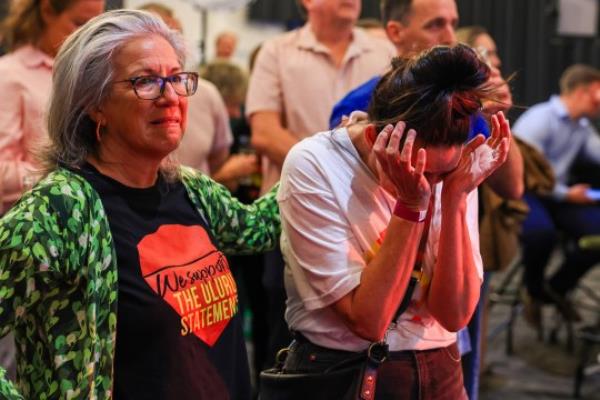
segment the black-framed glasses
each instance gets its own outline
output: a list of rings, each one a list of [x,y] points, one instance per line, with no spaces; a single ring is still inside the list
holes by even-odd
[[[149,75],[134,77],[120,81],[113,82],[115,83],[129,82],[138,98],[145,100],[155,100],[162,96],[166,87],[167,82],[169,82],[177,95],[186,97],[193,95],[196,91],[198,83],[198,74],[194,72],[180,72],[166,77],[154,75]]]

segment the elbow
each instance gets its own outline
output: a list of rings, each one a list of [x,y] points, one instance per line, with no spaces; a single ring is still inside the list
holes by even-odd
[[[382,329],[384,330],[373,328],[366,327],[362,328],[351,329],[353,333],[361,338],[370,342],[378,342],[382,340],[385,334],[386,329]]]
[[[524,178],[521,174],[520,179],[517,179],[514,185],[511,185],[512,187],[510,191],[509,190],[509,194],[508,198],[512,200],[516,200],[521,199],[524,194],[525,190]]]
[[[350,330],[357,336],[365,340],[372,342],[377,342],[382,340],[389,324],[384,324],[377,321],[366,319],[361,319],[356,321],[351,321],[347,324]]]
[[[522,198],[525,189],[523,179],[506,179],[502,181],[490,181],[489,183],[491,188],[496,194],[504,199],[511,200],[517,200]]]
[[[504,199],[515,200],[521,199],[524,193],[524,184],[522,180],[517,180],[519,181],[512,185],[508,185],[503,194]]]
[[[469,324],[470,318],[458,318],[454,316],[451,318],[436,318],[436,319],[444,329],[450,332],[458,332]]]
[[[451,309],[446,307],[442,307],[438,310],[430,309],[431,314],[444,329],[450,332],[457,332],[467,326],[470,321],[476,305],[469,310],[461,310],[457,307]]]

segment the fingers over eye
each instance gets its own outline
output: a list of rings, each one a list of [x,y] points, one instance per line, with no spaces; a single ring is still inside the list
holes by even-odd
[[[398,151],[405,127],[405,123],[400,120],[395,126],[392,132],[388,143],[387,148],[388,153],[393,154]]]
[[[411,159],[412,152],[414,143],[416,136],[416,131],[412,129],[410,129],[407,134],[407,135],[400,157],[400,161],[402,162],[409,163]]]
[[[415,172],[420,175],[424,173],[426,162],[426,149],[422,148],[418,150],[417,155],[417,159],[415,167]]]
[[[387,145],[390,134],[393,128],[392,125],[386,125],[378,135],[377,135],[373,148],[376,153],[380,153],[385,150],[385,149]]]

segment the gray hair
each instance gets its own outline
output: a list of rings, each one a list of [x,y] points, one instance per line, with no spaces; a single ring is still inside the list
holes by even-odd
[[[181,65],[185,65],[185,48],[183,39],[179,33],[169,29],[161,19],[149,12],[136,10],[116,10],[104,13],[90,20],[67,39],[59,50],[53,68],[53,85],[48,114],[48,131],[50,139],[50,146],[42,157],[46,172],[56,169],[60,164],[73,168],[81,166],[89,155],[97,155],[99,148],[95,133],[96,124],[88,113],[102,104],[110,93],[110,87],[114,73],[113,59],[116,52],[131,40],[150,34],[158,35],[166,40],[173,48]]]

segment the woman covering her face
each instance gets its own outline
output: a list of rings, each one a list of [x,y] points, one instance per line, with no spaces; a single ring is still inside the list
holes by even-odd
[[[477,186],[506,160],[511,132],[501,113],[492,117],[492,134],[488,140],[479,135],[465,145],[473,116],[479,112],[484,98],[490,94],[486,84],[491,70],[468,46],[435,47],[412,59],[394,61],[392,70],[382,77],[372,97],[367,119],[305,139],[291,150],[284,164],[278,197],[283,225],[282,248],[286,261],[285,281],[288,296],[286,318],[295,337],[282,369],[289,372],[320,372],[385,338],[390,350],[390,357],[380,366],[375,393],[379,399],[465,399],[459,352],[456,346],[456,332],[467,324],[478,301],[482,276],[477,224]],[[407,309],[400,316],[396,313],[406,293],[411,275],[416,285]]]
[[[279,235],[279,218],[273,191],[250,205],[241,204],[224,188],[198,172],[178,166],[168,158],[180,142],[186,125],[187,99],[197,88],[197,74],[183,71],[184,51],[182,37],[146,11],[110,11],[88,22],[65,42],[55,60],[48,128],[51,144],[44,159],[48,174],[9,211],[0,223],[0,333],[14,331],[18,348],[18,380],[14,385],[6,381],[0,382],[0,398],[66,398],[247,399],[250,395],[248,366],[237,303],[237,290],[224,253],[251,253],[272,248]]]

